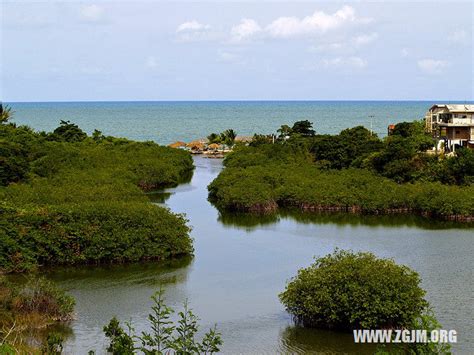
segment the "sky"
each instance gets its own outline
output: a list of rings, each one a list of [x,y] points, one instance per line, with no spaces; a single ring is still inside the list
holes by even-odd
[[[0,99],[5,102],[23,101],[244,100],[473,100],[473,2],[409,1],[292,2],[248,1],[243,2],[151,1],[118,2],[114,1],[79,2],[75,1],[1,1],[1,22]]]

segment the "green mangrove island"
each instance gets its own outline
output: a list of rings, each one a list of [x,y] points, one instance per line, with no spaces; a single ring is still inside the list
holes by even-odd
[[[119,138],[105,137],[97,130],[90,138],[75,124],[63,121],[53,133],[36,133],[27,127],[4,124],[0,126],[2,167],[0,173],[1,224],[0,269],[3,272],[28,270],[43,265],[69,265],[73,264],[123,262],[153,259],[163,259],[192,253],[193,248],[184,217],[152,204],[146,196],[145,191],[171,186],[188,177],[193,168],[192,157],[186,152],[160,146],[151,142],[135,142]]]
[[[225,168],[208,187],[209,199],[221,210],[263,213],[273,212],[282,207],[296,208],[307,211],[332,211],[371,214],[388,214],[403,213],[417,214],[431,218],[468,222],[474,221],[474,152],[467,148],[457,149],[455,155],[434,154],[426,151],[435,145],[433,138],[425,130],[423,121],[398,123],[385,139],[379,138],[369,130],[361,126],[343,130],[339,135],[317,135],[309,121],[298,121],[291,127],[284,125],[278,130],[279,135],[255,135],[248,145],[237,145],[224,161]]]

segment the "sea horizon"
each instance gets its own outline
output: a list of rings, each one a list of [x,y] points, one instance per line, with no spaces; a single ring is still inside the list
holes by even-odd
[[[244,136],[275,133],[280,126],[286,124],[290,125],[299,120],[309,120],[313,123],[317,132],[323,134],[336,134],[344,129],[362,125],[382,137],[386,135],[388,125],[406,121],[421,120],[431,105],[441,102],[424,100],[412,101],[350,100],[243,100],[236,101],[228,100],[206,101],[61,101],[39,102],[15,102],[7,103],[15,113],[15,123],[27,125],[36,130],[43,131],[52,131],[58,126],[61,120],[68,120],[78,125],[90,135],[96,128],[104,134],[142,141],[153,141],[164,145],[179,141],[190,141],[206,137],[211,133],[218,133],[228,129],[234,129],[238,135]],[[463,101],[442,103],[468,104]]]
[[[454,103],[461,103],[470,104],[474,103],[474,99],[464,100],[429,99],[224,99],[207,99],[199,100],[183,99],[181,100],[64,100],[22,101],[1,101],[5,104],[54,103],[135,103],[153,103],[157,102],[170,103],[175,102],[179,103],[196,102],[272,102],[434,102],[434,101],[445,104]]]

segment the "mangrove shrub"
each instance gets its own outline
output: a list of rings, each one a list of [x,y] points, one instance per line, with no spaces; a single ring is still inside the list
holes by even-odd
[[[420,286],[420,279],[417,273],[406,266],[398,265],[391,259],[381,259],[370,253],[362,252],[356,253],[337,250],[333,253],[317,259],[310,267],[299,270],[297,276],[288,283],[285,291],[279,297],[289,313],[293,315],[296,322],[308,327],[313,327],[344,330],[363,329],[398,328],[410,327],[428,305],[424,298],[425,292]]]

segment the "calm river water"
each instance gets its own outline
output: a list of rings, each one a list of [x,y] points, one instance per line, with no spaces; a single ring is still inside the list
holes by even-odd
[[[64,268],[48,273],[49,277],[57,281],[76,298],[77,319],[71,323],[72,333],[67,340],[66,353],[83,354],[92,348],[98,353],[104,353],[106,340],[101,329],[114,315],[125,321],[131,320],[138,331],[147,329],[147,315],[151,305],[150,296],[161,286],[165,287],[167,304],[178,310],[186,298],[199,318],[204,330],[216,323],[224,339],[223,353],[370,353],[373,348],[353,344],[351,335],[317,330],[307,330],[295,327],[278,299],[278,294],[284,289],[286,281],[300,268],[310,264],[314,256],[320,256],[331,252],[336,248],[370,251],[381,257],[393,257],[397,262],[409,265],[421,274],[428,298],[444,328],[458,330],[458,344],[453,346],[454,353],[470,353],[474,348],[474,325],[473,318],[474,292],[472,267],[474,251],[474,229],[461,228],[424,221],[416,218],[335,216],[284,215],[260,219],[235,216],[222,216],[207,200],[206,186],[213,180],[222,168],[222,161],[196,157],[196,170],[191,181],[154,198],[162,197],[172,211],[186,214],[193,231],[195,254],[193,259],[160,264],[153,263],[107,267]]]

